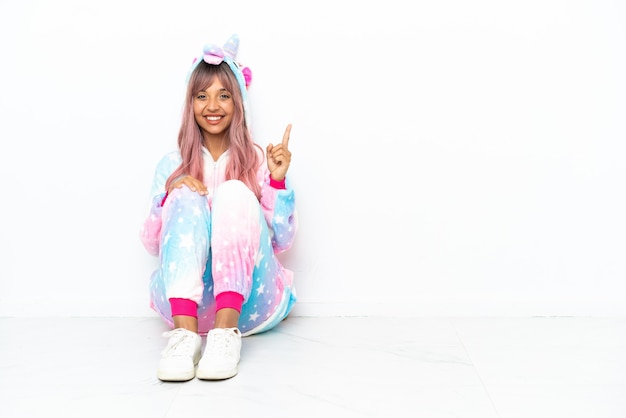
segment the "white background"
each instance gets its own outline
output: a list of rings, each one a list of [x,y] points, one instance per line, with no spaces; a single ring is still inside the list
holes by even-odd
[[[154,167],[161,154],[175,148],[187,70],[206,42],[222,43],[234,32],[242,38],[238,58],[254,72],[250,92],[253,134],[260,144],[279,141],[286,125],[293,122],[291,178],[297,193],[300,228],[294,248],[281,259],[295,274],[299,299],[294,315],[626,315],[626,199],[625,192],[626,166],[626,7],[619,0],[557,1],[318,1],[305,3],[266,1],[14,1],[0,0],[0,314],[4,316],[149,316],[147,279],[157,263],[141,246],[138,234],[144,216]]]

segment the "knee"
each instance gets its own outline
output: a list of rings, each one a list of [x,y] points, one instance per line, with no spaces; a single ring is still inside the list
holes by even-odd
[[[175,188],[170,192],[164,205],[165,210],[169,212],[176,213],[183,211],[187,208],[204,208],[208,204],[206,196],[201,195],[198,193],[191,190],[187,186],[183,185],[181,188]]]
[[[193,191],[185,185],[178,188],[174,188],[169,194],[167,200],[174,201],[190,201],[203,200],[207,198],[201,195],[197,192]]]
[[[214,201],[221,200],[221,201],[225,200],[232,201],[232,200],[239,201],[244,199],[248,199],[252,198],[256,199],[253,193],[242,181],[238,180],[228,180],[221,184],[217,189],[214,197]]]

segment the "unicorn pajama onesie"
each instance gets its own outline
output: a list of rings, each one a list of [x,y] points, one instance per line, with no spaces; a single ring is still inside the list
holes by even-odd
[[[297,228],[294,192],[288,180],[277,182],[270,178],[264,153],[260,150],[262,162],[257,171],[257,178],[262,190],[260,201],[240,180],[225,180],[225,170],[231,153],[227,150],[215,162],[207,149],[203,147],[204,182],[209,194],[204,197],[184,186],[166,194],[165,183],[169,176],[180,164],[182,159],[178,150],[170,152],[158,162],[153,178],[148,215],[143,224],[140,235],[143,245],[151,255],[159,257],[159,265],[150,278],[150,306],[173,328],[170,298],[188,299],[197,303],[198,332],[203,335],[213,328],[215,317],[215,297],[222,292],[235,292],[244,296],[239,323],[239,328],[243,336],[268,331],[288,315],[296,300],[292,271],[283,267],[276,255],[291,248]],[[250,79],[249,68],[242,69],[234,60],[238,47],[238,38],[234,35],[222,48],[212,46],[206,47],[202,57],[194,61],[190,74],[202,59],[209,63],[226,61],[236,77],[244,100],[244,114],[249,127],[249,113],[247,97],[247,85]]]

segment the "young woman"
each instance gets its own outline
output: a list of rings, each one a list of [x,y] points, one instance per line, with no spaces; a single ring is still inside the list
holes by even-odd
[[[186,98],[178,140],[178,149],[164,156],[157,164],[153,181],[149,212],[141,230],[141,240],[149,253],[160,258],[159,268],[151,275],[150,288],[151,306],[173,330],[163,333],[169,339],[158,365],[157,376],[164,381],[186,381],[195,377],[208,380],[228,379],[238,373],[242,337],[271,329],[287,316],[296,300],[292,272],[283,267],[275,255],[291,248],[297,227],[294,192],[285,178],[291,162],[289,143],[291,125],[287,126],[281,143],[268,145],[265,151],[253,141],[249,130],[247,90],[252,74],[235,61],[239,40],[234,34],[222,48],[213,45],[205,46],[203,55],[194,61],[188,79]],[[206,346],[201,357],[201,336],[206,334]]]

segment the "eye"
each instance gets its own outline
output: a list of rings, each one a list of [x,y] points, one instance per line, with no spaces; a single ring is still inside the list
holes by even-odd
[[[220,96],[221,99],[223,100],[227,100],[231,98],[230,94],[226,93],[222,93]]]
[[[206,99],[206,95],[203,93],[198,93],[196,96],[197,99],[202,100]]]

